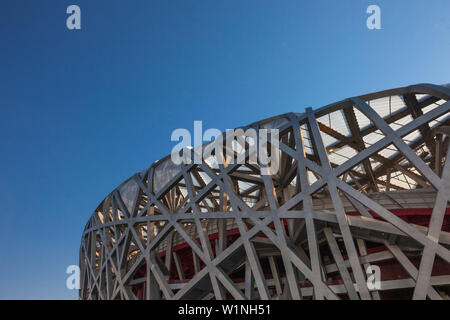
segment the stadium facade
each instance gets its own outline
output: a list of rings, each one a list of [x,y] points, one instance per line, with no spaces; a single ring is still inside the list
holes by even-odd
[[[261,175],[261,168],[254,164],[218,164],[207,159],[200,164],[174,164],[170,156],[155,162],[151,167],[132,176],[107,196],[96,209],[85,226],[80,249],[81,285],[79,299],[450,299],[450,209],[447,204],[450,196],[450,86],[419,84],[347,99],[315,110],[307,108],[305,112],[285,114],[251,124],[243,129],[279,128],[279,169],[269,175]],[[248,143],[241,143],[240,147],[247,151]],[[376,279],[378,267],[380,284],[371,280]]]

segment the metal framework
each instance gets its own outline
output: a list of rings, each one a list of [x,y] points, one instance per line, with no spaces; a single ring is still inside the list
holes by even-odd
[[[280,168],[269,175],[262,175],[259,165],[230,163],[229,158],[223,165],[207,159],[200,164],[175,165],[169,156],[156,162],[149,168],[132,176],[104,199],[91,216],[83,232],[80,250],[81,286],[80,299],[412,299],[450,299],[450,211],[448,204],[450,193],[450,86],[420,84],[351,98],[314,110],[308,107],[304,113],[290,113],[257,122],[242,129],[276,128],[280,130],[279,141]],[[381,288],[368,288],[367,268],[376,264],[381,270]],[[236,140],[248,159],[249,155],[248,141]]]

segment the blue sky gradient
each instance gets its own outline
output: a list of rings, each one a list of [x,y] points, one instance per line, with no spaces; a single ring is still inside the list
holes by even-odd
[[[125,179],[169,153],[176,143],[170,141],[171,132],[177,128],[193,129],[193,120],[203,120],[203,128],[232,128],[286,112],[302,112],[306,106],[316,108],[347,97],[420,82],[450,83],[450,2],[446,0],[415,1],[411,0],[292,1],[242,0],[123,1],[75,0],[2,0],[0,4],[0,169],[1,230],[0,235],[0,299],[75,299],[78,293],[65,289],[66,266],[77,263],[81,234],[89,216],[104,197]],[[81,6],[82,29],[73,31],[66,29],[66,7],[72,4]],[[380,5],[382,15],[382,30],[368,30],[366,8],[372,4]]]

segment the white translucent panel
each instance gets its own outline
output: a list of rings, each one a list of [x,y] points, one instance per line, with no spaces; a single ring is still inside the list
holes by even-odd
[[[217,160],[215,157],[216,156],[210,156],[205,159],[202,160],[209,166],[209,167],[213,169],[217,169],[219,168]]]
[[[256,201],[253,199],[248,198],[244,197],[243,200],[246,205],[251,208],[256,204]]]
[[[396,131],[402,127],[403,127],[403,126],[397,123],[393,122],[394,123],[390,123],[389,126],[395,131]]]
[[[442,123],[447,121],[450,117],[450,114],[446,114],[442,116],[437,118],[436,119],[429,122],[428,125],[431,127],[429,128],[434,128],[439,126],[443,124]]]
[[[419,130],[416,130],[403,137],[403,140],[407,142],[412,142],[418,139],[421,135]]]
[[[204,200],[207,204],[208,206],[214,208],[214,205],[210,199],[206,198]]]
[[[354,181],[352,177],[349,175],[348,176],[347,174],[346,179],[344,182],[348,183],[352,183]]]
[[[315,175],[310,171],[308,169],[308,174],[309,184],[312,184],[317,181],[317,179]]]
[[[433,103],[422,109],[422,111],[424,114],[431,111],[436,108],[440,106],[439,105],[434,103]]]
[[[308,147],[311,148],[312,146],[311,141],[309,136],[309,132],[307,128],[307,127],[306,123],[305,125],[302,125],[300,129],[301,129],[301,134],[303,142],[304,147]]]
[[[420,102],[428,98],[429,97],[430,97],[429,95],[425,94],[416,94],[416,99],[419,103]]]
[[[133,178],[119,188],[119,192],[123,202],[124,203],[126,208],[130,214],[132,213],[137,197],[139,187],[137,183]]]
[[[310,139],[305,138],[304,137],[303,142],[304,147],[312,148],[312,143]]]
[[[396,185],[407,190],[411,189],[411,186],[406,182],[396,182],[398,183],[393,183]]]
[[[397,177],[395,178],[391,177],[390,184],[406,189],[410,189],[410,187],[406,181],[405,181],[403,177],[401,178]]]
[[[386,148],[378,152],[380,155],[386,158],[390,158],[394,156],[395,155],[397,155],[398,151],[396,148],[391,145]]]
[[[119,219],[119,220],[123,220],[123,219],[127,218],[122,211],[118,208],[117,207],[117,211]]]
[[[448,114],[445,114],[435,119],[436,121],[440,123],[444,122],[449,118],[450,114],[446,113]]]
[[[347,146],[342,147],[344,148],[339,149],[339,151],[336,151],[329,153],[329,158],[331,162],[337,164],[341,164],[345,162],[351,158],[357,155],[357,151],[352,148]]]
[[[414,188],[417,186],[417,182],[415,181],[411,178],[405,175],[405,178],[409,186],[410,186]]]
[[[390,97],[385,97],[369,101],[368,102],[368,103],[381,117],[385,118],[402,109],[406,107],[404,102],[402,98],[399,96],[388,96]]]
[[[384,97],[379,99],[370,101],[368,103],[380,116],[384,118],[386,116],[391,114],[392,113],[391,108],[391,97]]]
[[[408,115],[394,122],[397,124],[401,126],[403,126],[411,122],[412,120],[413,122],[413,119],[411,115]]]
[[[157,193],[169,182],[181,171],[181,165],[175,165],[171,158],[168,158],[158,164],[154,171],[153,176],[153,188],[155,193]]]
[[[196,175],[192,175],[191,173],[191,176],[192,182],[195,187],[201,187],[201,183],[199,182],[195,176]]]
[[[323,142],[324,146],[327,147],[328,147],[334,144],[340,140],[338,140],[321,131],[321,135]]]
[[[329,114],[329,122],[327,125],[331,127],[334,130],[345,136],[350,136],[350,131],[344,117],[342,110],[338,110]]]
[[[318,118],[316,118],[317,122],[319,122],[329,127],[331,127],[331,121],[329,115],[330,114],[325,114],[327,115],[324,115]]]
[[[188,195],[187,189],[183,187],[179,187],[180,191],[183,196],[183,197],[187,197],[187,193]]]
[[[431,111],[436,108],[440,106],[446,102],[446,100],[440,100],[436,102],[431,104],[424,108],[422,110],[424,114]]]
[[[364,136],[363,139],[364,142],[369,146],[374,144],[385,137],[380,130],[376,130],[376,131]]]
[[[345,162],[348,159],[341,156],[341,155],[334,152],[330,154],[329,155],[329,161],[332,163],[340,165],[341,164]]]
[[[361,130],[366,128],[372,125],[372,124],[369,118],[366,117],[359,109],[355,108],[354,107],[354,111],[357,121],[358,125]]]
[[[251,184],[246,182],[240,181],[238,181],[238,185],[241,192],[245,190],[246,190],[252,186],[254,185]]]
[[[400,96],[391,96],[391,113],[395,113],[401,110],[406,108],[405,104],[403,100]]]
[[[429,124],[430,127],[433,128],[441,124],[440,123],[440,122],[433,120],[434,121],[430,121]]]
[[[410,169],[409,167],[409,171],[410,171],[416,174],[417,175],[421,176],[421,175],[415,167],[411,167]]]
[[[304,140],[303,138],[303,146],[305,147],[312,148],[312,143],[310,139],[305,138]]]
[[[303,131],[309,132],[308,131],[308,126],[305,122],[304,124],[300,125],[300,129]]]
[[[391,174],[391,179],[396,179],[400,181],[406,182],[405,177],[403,173],[399,171],[396,171]]]
[[[244,165],[243,165],[239,167],[237,171],[240,172],[247,173],[252,171],[251,169]]]
[[[209,175],[203,172],[201,172],[199,171],[198,173],[203,180],[206,185],[212,180],[209,176]]]
[[[297,185],[297,177],[296,177],[291,181],[290,185],[294,187]]]
[[[348,146],[344,146],[343,148],[339,149],[339,151],[338,152],[348,158],[351,158],[357,155],[357,151],[354,149]]]
[[[305,151],[306,154],[313,155],[314,153],[312,148],[308,147],[304,146],[306,147],[304,147]]]

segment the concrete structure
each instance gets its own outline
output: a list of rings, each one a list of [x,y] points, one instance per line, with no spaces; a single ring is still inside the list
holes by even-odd
[[[290,113],[257,122],[245,128],[278,128],[280,132],[280,168],[269,175],[261,175],[260,166],[246,163],[222,165],[206,160],[202,164],[176,165],[167,157],[131,177],[106,197],[96,209],[85,227],[80,248],[81,284],[80,299],[418,299],[450,299],[450,211],[448,207],[450,184],[449,136],[450,132],[450,87],[421,84],[351,98],[314,110],[307,108],[303,114]],[[368,265],[375,265],[381,268],[381,288],[368,288]],[[248,151],[249,146],[240,140],[240,146]]]

